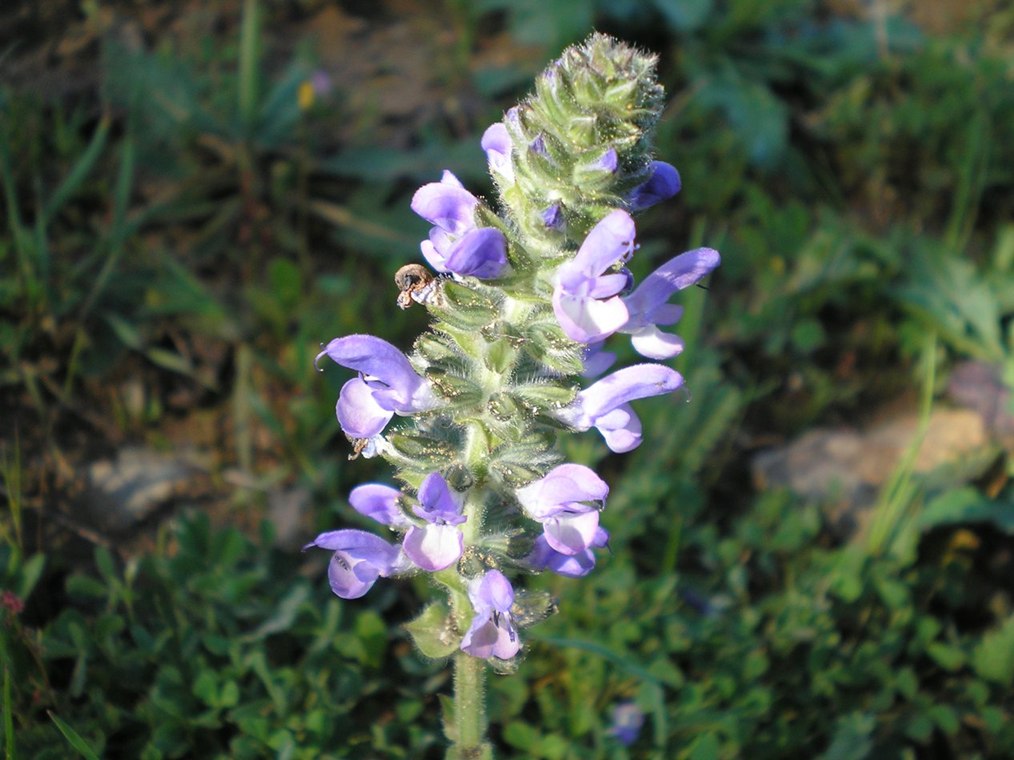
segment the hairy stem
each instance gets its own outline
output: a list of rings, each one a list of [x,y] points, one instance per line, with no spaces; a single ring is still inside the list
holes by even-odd
[[[460,651],[454,657],[454,719],[456,731],[456,738],[448,756],[453,760],[492,760],[492,750],[489,744],[485,742],[486,728],[485,699],[485,675],[486,665],[484,661]]]

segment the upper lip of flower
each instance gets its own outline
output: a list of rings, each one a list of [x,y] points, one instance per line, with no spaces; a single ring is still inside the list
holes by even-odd
[[[632,211],[641,211],[674,196],[681,188],[681,180],[678,171],[670,164],[660,161],[651,162],[652,175],[646,181],[630,192],[628,199],[628,204]]]
[[[683,383],[683,377],[676,371],[663,365],[652,363],[644,363],[620,369],[597,381],[579,393],[573,402],[555,413],[558,419],[580,431],[596,426],[603,435],[610,449],[620,453],[636,448],[640,442],[640,422],[629,403],[634,400],[669,393],[679,388]]]

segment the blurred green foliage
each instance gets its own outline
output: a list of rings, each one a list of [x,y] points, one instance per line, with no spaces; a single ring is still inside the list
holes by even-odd
[[[82,563],[66,555],[45,497],[59,480],[44,467],[134,438],[177,446],[166,425],[199,409],[224,410],[223,465],[245,473],[243,502],[252,510],[270,483],[296,484],[313,494],[321,529],[351,519],[341,500],[354,484],[384,474],[370,462],[347,468],[331,410],[340,379],[311,369],[318,343],[345,332],[373,332],[406,344],[422,317],[394,310],[390,274],[413,254],[426,226],[407,210],[411,190],[449,167],[477,188],[487,181],[477,135],[522,93],[539,66],[594,26],[658,51],[671,104],[661,126],[656,153],[680,167],[685,189],[677,200],[642,217],[639,275],[674,250],[707,243],[723,251],[723,266],[707,291],[689,292],[683,327],[690,403],[644,402],[645,444],[626,460],[615,460],[590,436],[567,442],[570,461],[598,462],[614,487],[602,521],[612,534],[610,557],[581,582],[542,576],[534,584],[559,596],[562,613],[528,631],[528,652],[519,673],[490,683],[491,717],[500,755],[530,758],[1001,757],[1014,756],[1014,609],[1010,594],[1014,499],[1009,458],[999,462],[999,477],[944,483],[918,479],[903,462],[877,504],[872,539],[844,543],[829,530],[822,508],[783,491],[754,492],[745,461],[758,440],[784,439],[816,423],[856,417],[914,387],[922,396],[924,421],[952,361],[978,358],[1014,387],[1014,71],[1014,12],[1001,6],[936,34],[910,20],[802,0],[714,2],[446,2],[456,80],[477,98],[460,128],[426,123],[406,148],[327,139],[336,123],[369,119],[339,96],[314,102],[307,91],[317,63],[299,44],[280,66],[265,50],[283,13],[248,0],[227,45],[210,38],[186,52],[163,42],[146,51],[106,41],[98,102],[47,101],[39,94],[0,88],[0,181],[5,207],[0,238],[0,406],[7,417],[0,459],[7,512],[0,529],[3,748],[8,758],[85,757],[441,757],[440,694],[448,690],[446,669],[414,652],[398,625],[420,610],[426,582],[380,584],[362,602],[342,603],[327,591],[321,559],[277,548],[267,523],[256,538],[215,526],[196,504],[159,530],[154,550],[139,558],[98,545]],[[638,743],[626,749],[608,735],[610,707],[632,698],[648,717]],[[473,64],[474,52],[500,35],[514,55]],[[139,404],[122,389],[130,376],[149,389]]]

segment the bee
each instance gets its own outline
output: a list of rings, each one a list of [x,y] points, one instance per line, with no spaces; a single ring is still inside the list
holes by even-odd
[[[422,265],[413,263],[403,266],[395,273],[394,281],[399,290],[397,305],[402,309],[406,309],[411,306],[412,302],[437,305],[439,300],[439,281]]]

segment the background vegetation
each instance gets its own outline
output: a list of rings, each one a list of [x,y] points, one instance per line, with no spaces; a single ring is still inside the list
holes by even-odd
[[[419,609],[426,581],[383,583],[354,604],[331,596],[319,557],[297,551],[316,531],[356,522],[344,499],[354,484],[386,476],[378,460],[352,462],[332,414],[341,371],[314,372],[318,344],[340,334],[368,331],[407,346],[424,315],[394,308],[393,271],[416,256],[426,225],[407,209],[412,190],[448,167],[474,187],[490,189],[477,139],[560,49],[596,28],[657,51],[670,99],[656,151],[682,171],[684,192],[642,218],[639,275],[670,254],[706,242],[724,254],[708,289],[688,293],[684,330],[690,403],[645,402],[646,445],[616,461],[592,435],[573,444],[568,456],[609,472],[611,552],[588,579],[538,578],[560,601],[561,613],[531,630],[520,672],[491,684],[493,734],[504,758],[1014,757],[1014,499],[1010,389],[1014,384],[1014,14],[1006,3],[717,0],[271,2],[54,2],[6,4],[0,12],[0,356],[0,471],[6,508],[0,523],[2,735],[7,758],[442,757],[439,695],[450,690],[444,666],[414,652],[401,626]],[[915,423],[887,477],[853,499],[831,484],[815,495],[758,477],[757,455],[819,428],[870,427],[900,407]],[[941,449],[932,416],[957,401],[973,408],[988,435],[970,452],[931,470],[918,466],[918,448]],[[626,748],[609,733],[612,706],[633,700],[647,717],[638,741]],[[862,433],[859,455],[882,456]]]

